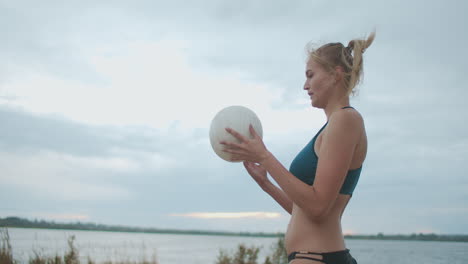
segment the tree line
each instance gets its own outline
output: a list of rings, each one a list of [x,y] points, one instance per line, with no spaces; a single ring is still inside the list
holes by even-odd
[[[94,231],[123,232],[153,233],[168,234],[201,235],[236,236],[263,237],[281,237],[285,235],[283,233],[243,232],[203,231],[205,230],[189,230],[167,229],[149,228],[122,226],[75,222],[76,223],[57,223],[53,221],[37,220],[38,219],[32,220],[16,217],[8,217],[4,218],[0,218],[0,227],[34,228],[49,229],[83,230]],[[396,234],[387,234],[379,233],[375,235],[345,235],[345,239],[361,239],[384,240],[406,240],[429,241],[441,241],[464,242],[468,242],[468,235],[461,234],[457,235],[451,235],[428,233]]]

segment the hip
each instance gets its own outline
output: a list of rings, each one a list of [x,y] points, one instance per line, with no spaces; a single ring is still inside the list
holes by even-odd
[[[344,250],[337,251],[331,252],[325,252],[321,253],[306,251],[299,251],[291,252],[288,256],[288,263],[292,264],[313,263],[336,264],[357,264],[357,261],[350,255],[349,248]]]
[[[345,250],[346,248],[341,228],[341,225],[339,217],[331,217],[323,221],[317,222],[312,221],[303,214],[296,210],[292,215],[285,236],[285,246],[288,253],[294,251],[332,252]]]

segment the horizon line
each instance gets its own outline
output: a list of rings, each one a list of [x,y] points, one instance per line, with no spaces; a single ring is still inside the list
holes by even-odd
[[[35,222],[44,222],[48,224],[59,225],[90,225],[101,226],[104,228],[118,228],[133,229],[140,232],[172,232],[170,231],[181,233],[185,232],[208,233],[238,234],[248,234],[268,235],[270,236],[284,234],[284,231],[276,231],[278,232],[270,231],[231,231],[221,230],[199,229],[188,229],[166,228],[136,226],[134,226],[115,224],[117,225],[106,224],[91,222],[82,222],[78,221],[74,222],[56,222],[52,220],[36,219],[32,220],[15,216],[9,216],[2,218],[0,216],[0,221],[4,220],[18,220],[30,222],[32,225]],[[457,236],[468,236],[468,233],[446,233],[424,232],[419,232],[406,233],[387,233],[383,232],[371,233],[343,233],[343,236],[400,236],[423,235]],[[45,229],[67,229],[65,228],[32,227],[32,228]],[[4,227],[21,228],[21,226],[5,226],[0,222],[0,228]],[[93,230],[91,229],[75,228],[74,230]],[[108,231],[106,230],[94,229],[97,231]]]

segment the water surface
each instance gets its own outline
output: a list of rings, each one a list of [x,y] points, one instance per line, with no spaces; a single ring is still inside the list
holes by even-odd
[[[250,246],[261,247],[258,264],[263,264],[266,255],[271,254],[273,245],[277,242],[278,238],[264,238],[220,236],[130,233],[87,231],[35,229],[9,228],[10,240],[13,250],[14,258],[25,263],[37,252],[43,255],[50,256],[57,254],[61,255],[68,250],[67,240],[73,235],[76,237],[75,244],[84,263],[86,263],[87,257],[99,262],[109,260],[116,261],[127,260],[132,261],[157,259],[159,264],[200,264],[215,263],[220,249],[233,253],[240,243]],[[416,263],[433,264],[468,264],[468,243],[454,242],[410,241],[388,241],[347,239],[346,243],[352,255],[357,259],[359,264],[412,264]]]

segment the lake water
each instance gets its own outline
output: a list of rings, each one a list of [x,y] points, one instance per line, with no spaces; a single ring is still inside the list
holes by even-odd
[[[89,256],[97,262],[109,260],[116,261],[136,261],[144,259],[152,260],[155,256],[159,264],[204,264],[215,263],[220,249],[233,253],[240,243],[250,246],[261,247],[258,260],[259,264],[263,263],[265,257],[271,253],[272,247],[278,240],[277,238],[264,238],[180,235],[131,233],[59,230],[8,228],[14,257],[22,263],[27,263],[30,257],[34,256],[34,251],[46,256],[51,256],[57,254],[61,255],[68,250],[67,241],[73,234],[76,238],[75,243],[84,264]],[[389,241],[367,240],[347,240],[346,243],[352,254],[357,260],[359,264],[413,264],[417,263],[432,264],[468,264],[468,243],[419,241]]]

